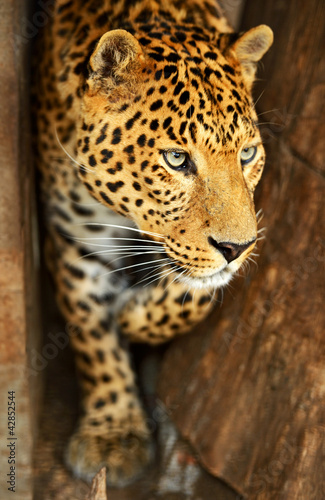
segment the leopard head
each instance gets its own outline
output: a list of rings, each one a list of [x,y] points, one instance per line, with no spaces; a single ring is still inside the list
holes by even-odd
[[[254,248],[257,237],[257,225],[253,197],[253,193],[262,173],[265,157],[251,93],[257,63],[272,44],[272,31],[266,26],[260,26],[241,35],[227,34],[211,35],[203,30],[183,33],[173,31],[154,37],[147,33],[134,36],[125,30],[112,30],[102,36],[89,60],[89,73],[84,88],[78,131],[78,161],[81,165],[79,176],[95,198],[113,210],[133,220],[141,231],[151,233],[151,238],[164,243],[166,253],[189,284],[198,287],[220,286],[226,284]]]

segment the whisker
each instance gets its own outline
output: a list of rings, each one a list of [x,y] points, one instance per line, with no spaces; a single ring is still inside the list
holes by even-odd
[[[57,141],[61,148],[64,152],[70,159],[72,161],[80,167],[84,169],[88,172],[94,174],[95,172],[89,169],[82,164],[80,163],[71,156],[62,144],[58,136],[57,132],[57,128],[55,126],[55,133]]]
[[[106,264],[109,265],[121,259],[122,258],[126,258],[133,257],[139,255],[143,255],[143,252],[140,252],[135,254],[133,253],[129,253],[125,255],[114,258],[116,259],[111,260]],[[138,269],[133,272],[130,272],[130,274],[134,274],[138,272],[142,272],[143,271],[142,269]],[[153,252],[148,252],[145,254],[154,254],[158,253],[155,251],[151,251]],[[155,266],[146,266],[145,270],[148,269]],[[150,261],[153,262],[155,262],[155,260]]]
[[[270,125],[274,126],[281,127],[281,124],[280,124],[276,122],[271,122],[272,121],[268,122],[258,122],[257,125],[259,127],[265,125]]]
[[[165,291],[180,277],[189,270],[187,269],[184,270],[184,271],[179,274],[176,274],[175,278],[169,283],[165,289]],[[182,266],[177,266],[182,268],[184,267]]]
[[[158,276],[159,277],[157,277],[153,279],[149,282],[143,285],[146,288],[150,286],[155,282],[161,280],[163,280],[166,276],[165,271],[161,271]],[[168,273],[167,274],[168,276]]]
[[[144,252],[137,252],[130,252],[130,250],[146,250],[149,248],[145,247],[141,248],[141,247],[136,248],[132,247],[126,247],[126,248],[122,250],[118,249],[102,250],[88,253],[78,258],[75,262],[77,262],[88,257],[96,255],[114,254],[118,254],[122,257],[132,256],[143,255]],[[163,252],[158,250],[156,247],[153,247],[149,249],[153,251],[151,251],[145,252],[146,254],[161,253]]]
[[[248,256],[247,261],[254,263],[254,264],[258,269],[258,265],[256,261],[250,257],[249,258]]]
[[[175,273],[177,269],[177,266],[170,264],[169,267],[170,268],[169,272],[166,273],[161,277],[164,278],[164,279],[171,274]],[[172,283],[176,280],[178,276],[176,276],[172,282],[168,284],[164,291],[168,290],[167,289],[170,285]]]
[[[253,104],[253,108],[256,108],[256,106],[258,102],[263,95],[265,91],[265,88],[261,93],[257,99]]]
[[[214,301],[216,292],[217,292],[217,289],[215,288],[212,295],[208,305],[205,308],[205,309],[210,308],[212,302]]]
[[[122,250],[129,246],[127,245],[110,245],[98,243],[94,243],[80,240],[74,237],[73,241],[77,242],[75,243],[80,243],[84,245],[88,245],[92,247],[111,248],[119,249]],[[130,248],[139,248],[139,246],[141,246],[141,248],[154,248],[165,250],[165,247],[161,246],[155,246],[145,245],[147,246],[142,245],[134,245],[130,246],[129,244]]]
[[[131,274],[140,273],[144,270],[151,269],[151,267],[157,267],[156,264],[152,266],[147,266],[147,262],[143,263],[140,262],[140,266],[141,264],[145,264],[146,265],[145,269],[136,269],[135,271],[128,273]],[[143,252],[139,252],[138,254],[130,253],[128,255],[122,256],[122,258],[132,257],[135,255],[143,255]],[[119,256],[112,260],[111,260],[106,264],[108,265],[112,264],[118,260],[122,259],[121,258],[121,256]],[[155,254],[158,252],[146,252],[149,254]],[[157,261],[158,260],[152,259],[150,262],[152,263]],[[163,265],[165,264],[161,264],[159,265]],[[120,270],[119,268],[118,271]]]
[[[158,280],[164,271],[160,271],[156,274],[153,275],[152,273],[153,273],[158,269],[160,269],[169,264],[162,264],[159,266],[153,266],[154,268],[146,274],[146,276],[132,286],[137,286],[142,283],[148,280],[149,279],[153,278],[156,276],[158,276]],[[148,284],[144,285],[144,286],[148,286]],[[155,280],[151,281],[153,282],[157,280]]]
[[[182,313],[183,311],[184,305],[186,298],[189,293],[190,290],[188,289],[184,295],[184,297],[182,303]]]
[[[158,237],[164,239],[166,238],[158,233],[154,233],[149,231],[143,231],[137,228],[130,227],[111,224],[105,223],[98,223],[90,222],[88,223],[80,223],[75,225],[77,226],[88,225],[93,225],[105,227],[111,227],[126,230],[134,231],[142,234],[146,234]]]
[[[73,241],[77,243],[86,244],[92,247],[96,247],[107,248],[113,247],[114,245],[101,244],[97,243],[87,242],[80,240],[76,238],[74,238]]]
[[[101,277],[104,276],[118,272],[136,267],[148,265],[146,264],[152,264],[153,260],[142,263],[138,263],[128,266],[127,266],[121,268],[115,269],[101,275]],[[167,258],[163,258],[165,259],[159,259],[155,261],[157,262],[163,261],[166,260],[170,260]]]
[[[84,241],[105,240],[112,240],[112,241],[116,240],[131,241],[142,242],[150,244],[155,244],[162,245],[163,242],[157,242],[153,240],[135,238],[127,237],[108,237],[104,236],[102,237],[84,237],[72,238],[76,241],[80,240]]]
[[[256,217],[259,223],[260,219],[261,221],[260,217],[263,217],[263,210],[261,207],[261,210],[260,208],[256,214]]]
[[[230,283],[232,282],[228,282],[226,286],[225,284],[225,288],[227,288],[227,290],[230,294],[233,299],[235,298],[233,292],[234,286]],[[238,276],[240,275],[236,272],[235,275]]]
[[[194,304],[195,294],[197,289],[195,288],[190,290],[192,291],[192,306],[194,306]]]
[[[156,270],[162,268],[167,265],[169,265],[169,263],[161,263],[159,264],[154,264],[151,266],[146,266],[145,270],[152,269],[150,272],[145,275],[147,276]],[[136,270],[130,273],[131,274],[135,274],[143,271],[143,269],[136,269]],[[155,260],[151,261],[156,263],[159,260]],[[139,284],[142,280],[139,282],[138,282]]]
[[[268,113],[271,113],[280,111],[280,109],[278,109],[274,108],[274,109],[262,112],[256,115],[258,116],[258,117]]]
[[[169,258],[170,263],[166,263],[153,266],[151,266],[156,268],[154,269],[148,273],[145,277],[138,282],[137,285],[146,281],[149,279],[153,280],[151,281],[145,285],[143,286],[148,286],[161,278],[166,276],[165,270],[166,271],[172,266],[171,261]],[[153,275],[151,274],[154,272],[158,269],[161,269],[167,266],[169,268],[167,269],[159,272]],[[154,277],[158,276],[158,278]],[[173,269],[175,268],[174,266]],[[151,279],[154,278],[156,279]]]
[[[221,300],[221,305],[223,304],[224,298],[224,287],[222,287],[220,288]]]
[[[169,264],[165,264],[165,266],[168,266],[168,268],[164,270],[163,270],[156,274],[146,279],[154,278],[155,279],[150,279],[152,280],[144,285],[146,288],[156,281],[164,279],[175,271],[175,267],[170,270],[170,266]],[[156,277],[157,276],[159,277]]]
[[[156,250],[158,253],[160,250],[164,250],[166,249],[162,246],[158,247],[156,246],[128,245],[98,245],[98,244],[95,246],[102,246],[108,249],[107,251],[110,252],[114,252],[135,250],[136,251],[141,249],[142,250]],[[104,250],[100,250],[92,253],[103,253],[106,251]],[[90,245],[94,245],[91,242]]]

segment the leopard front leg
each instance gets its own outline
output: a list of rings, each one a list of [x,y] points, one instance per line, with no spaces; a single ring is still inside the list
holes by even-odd
[[[118,314],[118,324],[121,331],[130,340],[134,342],[148,342],[152,344],[159,344],[167,341],[177,335],[189,332],[194,326],[205,318],[213,306],[216,290],[205,290],[191,289],[185,284],[177,281],[175,274],[171,274],[154,287],[137,289],[129,293],[128,299]]]
[[[152,452],[149,433],[146,423],[146,418],[139,399],[134,374],[130,365],[129,354],[121,342],[114,319],[114,304],[120,285],[109,282],[107,278],[107,268],[98,262],[80,261],[75,247],[69,247],[59,258],[54,276],[57,284],[59,305],[65,317],[69,322],[70,337],[76,356],[76,362],[83,395],[83,414],[76,430],[70,440],[66,455],[66,461],[76,475],[89,481],[102,466],[106,466],[108,483],[117,486],[126,485],[139,475],[150,459]]]

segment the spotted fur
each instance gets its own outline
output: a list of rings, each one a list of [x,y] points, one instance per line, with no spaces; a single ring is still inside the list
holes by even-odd
[[[251,93],[256,64],[272,43],[272,31],[263,25],[241,35],[234,34],[214,0],[118,0],[57,0],[52,24],[46,27],[40,44],[41,56],[38,60],[37,95],[38,158],[48,231],[46,256],[56,284],[58,303],[68,323],[83,392],[83,415],[68,447],[67,462],[76,474],[88,480],[103,465],[107,466],[109,484],[123,485],[134,479],[148,462],[152,454],[146,419],[138,394],[125,339],[156,344],[188,331],[208,314],[216,288],[226,285],[255,246],[257,230],[253,193],[263,169],[264,155]],[[243,158],[243,151],[255,153],[249,163]],[[180,157],[185,162],[175,167],[169,161]]]

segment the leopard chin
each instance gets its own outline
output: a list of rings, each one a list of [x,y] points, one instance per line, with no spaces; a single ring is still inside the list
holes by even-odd
[[[234,275],[238,268],[239,267],[232,264],[228,264],[230,265],[226,265],[218,271],[208,275],[207,276],[197,277],[189,275],[185,276],[184,274],[179,277],[178,281],[185,284],[191,288],[196,289],[215,290],[224,287],[229,284]]]

